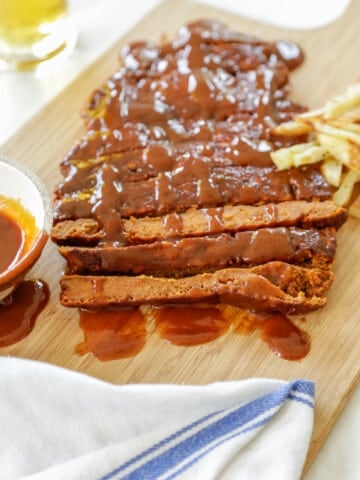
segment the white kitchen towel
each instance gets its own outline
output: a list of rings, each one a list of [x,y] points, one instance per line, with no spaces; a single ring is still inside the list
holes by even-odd
[[[291,480],[300,478],[310,440],[313,422],[314,384],[306,380],[285,381],[266,379],[252,379],[230,382],[221,382],[203,386],[169,385],[111,385],[88,376],[38,362],[7,357],[0,358],[0,479],[5,480],[17,479],[36,480],[114,480],[123,479],[146,480],[155,479],[230,480]]]

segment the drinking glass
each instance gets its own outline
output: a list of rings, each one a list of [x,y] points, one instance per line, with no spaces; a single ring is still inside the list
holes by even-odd
[[[0,61],[9,67],[17,69],[29,69],[66,51],[71,51],[76,43],[77,33],[69,15],[67,0],[0,0]]]

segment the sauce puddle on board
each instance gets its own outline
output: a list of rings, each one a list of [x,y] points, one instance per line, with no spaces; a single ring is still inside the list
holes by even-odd
[[[76,346],[76,354],[83,355],[90,352],[101,361],[106,361],[130,357],[137,355],[145,345],[146,339],[146,323],[145,318],[139,309],[94,311],[86,310],[80,310],[80,326],[84,334],[84,341]]]
[[[280,314],[255,314],[245,311],[240,311],[233,322],[219,309],[214,306],[166,306],[152,308],[155,319],[155,330],[159,337],[175,345],[189,347],[211,342],[226,334],[232,324],[234,334],[241,335],[248,335],[258,331],[260,339],[267,344],[272,351],[280,357],[287,360],[299,360],[306,356],[310,349],[310,339],[307,333],[301,330],[285,316]],[[80,355],[92,353],[101,361],[106,361],[135,356],[142,350],[146,341],[146,318],[139,309],[135,309],[94,311],[86,310],[80,310],[80,326],[84,333],[84,341],[76,347],[76,353]]]
[[[49,289],[46,283],[40,280],[27,280],[20,283],[14,291],[7,297],[0,302],[0,347],[8,346],[18,342],[30,334],[34,327],[37,318],[48,302],[49,296]]]
[[[228,331],[230,324],[216,307],[184,307],[178,306],[172,307],[168,306],[154,309],[156,321],[156,331],[161,338],[166,340],[173,344],[181,346],[189,346],[198,345],[210,342],[218,338],[223,335]]]

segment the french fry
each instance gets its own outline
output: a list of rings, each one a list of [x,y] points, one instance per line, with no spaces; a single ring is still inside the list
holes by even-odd
[[[360,124],[357,124],[348,120],[344,120],[342,117],[340,120],[334,120],[328,123],[332,126],[340,129],[345,130],[359,134],[360,134]]]
[[[324,109],[322,108],[318,108],[320,109],[313,110],[306,112],[302,113],[297,116],[295,121],[297,120],[301,121],[306,120],[316,120],[322,118],[322,117],[324,113]]]
[[[349,208],[349,214],[354,217],[359,218],[360,218],[360,194],[351,205]]]
[[[287,148],[283,148],[271,153],[271,156],[272,160],[279,170],[285,170],[291,168],[293,165],[293,155],[289,152]]]
[[[324,119],[331,119],[336,118],[360,104],[360,83],[358,83],[350,86],[344,95],[338,96],[331,100],[326,103],[324,109]]]
[[[353,122],[360,122],[360,105],[351,110],[346,112],[341,116],[341,120]]]
[[[321,171],[327,182],[331,185],[335,187],[339,187],[340,186],[343,167],[342,163],[337,160],[333,157],[329,157],[321,164]]]
[[[274,163],[282,170],[292,167],[298,167],[314,163],[321,162],[320,169],[327,182],[331,185],[338,188],[333,198],[334,202],[340,206],[347,206],[351,198],[355,183],[360,182],[360,82],[349,87],[344,95],[338,96],[326,103],[324,108],[315,110],[300,114],[292,121],[278,126],[274,129],[274,133],[289,137],[302,134],[308,135],[313,141],[281,149],[271,154]],[[349,209],[350,214],[360,218],[360,196]],[[347,171],[344,175],[344,166]]]
[[[313,122],[314,129],[318,132],[323,133],[348,140],[360,146],[360,134],[348,130],[340,129],[329,124],[324,123],[319,121]]]
[[[322,146],[335,158],[340,162],[349,168],[356,169],[360,174],[360,148],[350,142],[338,137],[332,135],[322,134],[318,134],[317,139]]]
[[[349,170],[344,177],[342,182],[339,188],[335,193],[333,197],[333,202],[339,206],[347,206],[351,198],[355,183],[360,180],[360,174],[353,170]]]
[[[294,166],[297,167],[304,165],[313,164],[325,160],[328,156],[328,151],[322,146],[314,145],[309,147],[305,150],[299,153],[293,154]]]
[[[308,124],[304,123],[301,123],[297,121],[290,121],[279,125],[273,128],[272,132],[277,135],[288,136],[293,136],[304,135],[310,133],[312,130],[312,126]]]
[[[279,170],[283,170],[288,169],[294,166],[294,155],[301,153],[317,145],[313,142],[309,142],[307,143],[299,144],[286,148],[279,149],[271,153],[271,157],[273,161]]]

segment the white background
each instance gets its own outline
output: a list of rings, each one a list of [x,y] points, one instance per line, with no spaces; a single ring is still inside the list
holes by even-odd
[[[140,18],[148,13],[160,1],[156,0],[132,0],[128,1],[114,0],[70,0],[70,6],[74,20],[78,27],[80,34],[76,50],[61,69],[54,74],[40,77],[27,73],[0,72],[0,146],[40,109],[55,96],[92,62],[109,48],[111,44],[133,26]],[[350,0],[225,0],[197,0],[225,9],[277,25],[296,28],[314,28],[335,20],[347,7]],[[357,388],[336,425],[305,478],[307,480],[360,480],[360,458],[359,454],[360,434],[360,388]]]

